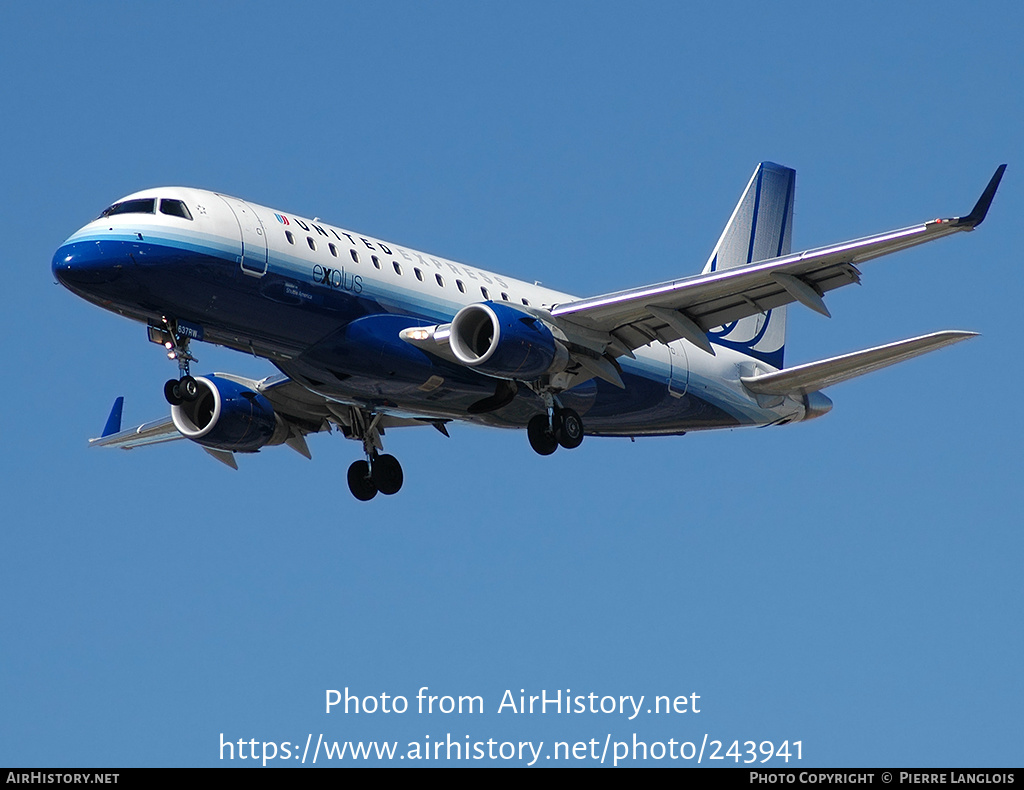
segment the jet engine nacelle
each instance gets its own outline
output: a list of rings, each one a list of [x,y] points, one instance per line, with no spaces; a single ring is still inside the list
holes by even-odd
[[[283,443],[288,436],[288,429],[276,414],[268,400],[258,393],[236,382],[217,376],[195,377],[199,392],[196,398],[171,407],[171,417],[176,428],[186,437],[208,448],[233,452],[254,452],[267,445]]]
[[[535,316],[506,303],[484,302],[469,305],[460,309],[451,322],[449,345],[454,356],[463,364],[488,375],[504,379],[533,380],[545,374],[562,370],[568,362],[568,353],[564,346],[556,340],[548,326]]]

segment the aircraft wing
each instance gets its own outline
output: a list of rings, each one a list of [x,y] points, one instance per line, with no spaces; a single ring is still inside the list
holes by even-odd
[[[715,353],[705,334],[710,329],[793,302],[799,302],[827,316],[822,294],[861,279],[857,264],[962,231],[972,230],[983,222],[1005,169],[1005,164],[998,167],[971,212],[963,217],[941,218],[918,225],[736,267],[558,305],[549,314],[571,339],[575,331],[592,342],[607,337],[606,350],[613,356],[632,355],[632,350],[655,341],[667,343],[684,337],[711,354]]]
[[[161,443],[178,439],[185,438],[174,426],[170,416],[164,419],[149,422],[120,431],[119,423],[116,431],[110,434],[105,433],[101,436],[89,440],[90,446],[117,447],[124,449],[132,449],[139,446]],[[118,398],[113,409],[118,409],[118,402],[123,403],[123,398]],[[112,424],[108,421],[108,427]]]
[[[313,433],[330,429],[331,422],[344,427],[350,424],[351,409],[360,409],[358,405],[330,400],[283,375],[274,376],[257,382],[223,374],[215,374],[228,378],[232,378],[241,383],[251,382],[256,390],[269,400],[277,413],[302,429],[303,433]],[[377,427],[384,429],[389,428],[434,426],[444,434],[443,425],[450,421],[426,417],[408,416],[381,412]]]
[[[233,381],[261,394],[270,402],[275,412],[287,425],[291,432],[285,443],[307,458],[311,457],[304,438],[307,434],[332,430],[332,424],[339,426],[344,431],[359,417],[358,406],[331,401],[283,375],[276,375],[259,381],[225,373],[216,373],[215,376]],[[91,446],[128,449],[187,438],[175,427],[171,416],[125,429],[121,428],[123,397],[118,397],[115,401],[102,435],[89,441]],[[386,428],[432,425],[447,436],[443,420],[386,414],[381,414],[372,428],[383,434]],[[206,451],[219,460],[236,469],[233,453],[204,447]]]
[[[314,432],[325,429],[324,420],[330,417],[330,413],[323,405],[325,399],[312,393],[284,376],[275,376],[259,381],[222,373],[214,374],[235,381],[263,394],[279,414],[302,434]],[[119,397],[115,402],[103,433],[100,437],[89,440],[91,446],[110,447],[125,449],[177,440],[185,438],[176,428],[170,416],[125,429],[120,428],[123,397]]]

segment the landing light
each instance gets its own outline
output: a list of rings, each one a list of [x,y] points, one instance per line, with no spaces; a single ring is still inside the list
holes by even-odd
[[[408,332],[408,337],[413,340],[420,341],[429,339],[430,335],[429,331],[425,329],[413,329]]]

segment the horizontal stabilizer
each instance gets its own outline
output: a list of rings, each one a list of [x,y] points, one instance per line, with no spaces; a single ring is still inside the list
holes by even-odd
[[[912,358],[948,345],[977,336],[978,333],[948,330],[917,337],[771,373],[741,378],[743,385],[753,393],[765,395],[807,394],[841,382]]]

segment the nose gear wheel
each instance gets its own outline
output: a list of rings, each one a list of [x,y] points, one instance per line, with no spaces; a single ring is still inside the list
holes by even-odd
[[[159,342],[164,338],[163,345],[168,351],[167,358],[178,361],[179,379],[169,379],[164,386],[164,397],[170,405],[176,406],[193,401],[199,396],[199,385],[190,374],[190,362],[198,361],[190,352],[190,339],[188,335],[180,331],[175,320],[163,316],[162,321],[165,328],[155,337],[151,334],[151,338]]]

